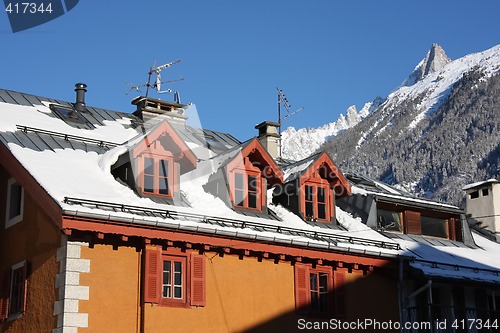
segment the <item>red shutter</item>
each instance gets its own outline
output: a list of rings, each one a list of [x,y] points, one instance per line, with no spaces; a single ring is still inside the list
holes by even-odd
[[[345,289],[346,279],[345,272],[335,271],[334,274],[334,292],[335,314],[338,318],[342,318],[346,317],[346,294]]]
[[[191,306],[206,306],[205,269],[205,257],[202,255],[191,254]]]
[[[161,248],[149,248],[145,250],[145,258],[144,291],[144,302],[159,303],[161,291],[161,273],[162,269],[161,252]]]
[[[309,267],[297,264],[295,266],[295,306],[297,314],[304,314],[308,313],[309,301],[309,296],[308,275],[308,268]]]
[[[3,276],[3,280],[0,291],[0,320],[5,320],[8,316],[9,301],[10,281],[10,275],[11,271],[12,270],[9,269],[5,270]]]
[[[421,223],[420,212],[409,211],[405,211],[404,214],[404,221],[405,225],[406,233],[409,234],[421,235]]]

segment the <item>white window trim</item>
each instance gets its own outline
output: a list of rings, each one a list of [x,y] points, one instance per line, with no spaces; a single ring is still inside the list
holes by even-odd
[[[5,215],[5,229],[6,229],[22,221],[23,220],[24,206],[24,189],[21,185],[21,197],[20,214],[10,219],[9,218],[10,212],[11,190],[11,186],[17,182],[14,178],[10,178],[8,181],[7,186],[7,195]]]
[[[9,289],[9,300],[13,299],[12,298],[12,283],[13,279],[14,271],[25,266],[27,262],[25,260],[22,261],[12,266],[10,271],[9,278],[10,282]],[[10,313],[10,300],[9,303],[8,316],[7,321],[11,321],[16,319],[20,317],[25,312],[21,311],[13,313]],[[28,291],[24,290],[25,294]],[[25,279],[27,278],[25,275]]]

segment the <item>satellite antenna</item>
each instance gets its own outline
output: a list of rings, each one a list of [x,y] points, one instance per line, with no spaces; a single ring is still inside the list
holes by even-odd
[[[278,105],[278,122],[279,126],[278,128],[278,132],[280,136],[279,143],[279,159],[281,163],[282,161],[282,150],[281,129],[281,125],[283,121],[292,116],[298,113],[304,109],[304,107],[301,107],[296,110],[292,112],[290,112],[291,106],[282,90],[277,87],[276,87],[278,99],[277,101]],[[287,114],[286,115],[282,117],[281,112],[281,106],[282,104],[285,109]]]
[[[161,76],[161,71],[172,66],[177,63],[182,61],[182,59],[177,59],[177,60],[155,67],[155,65],[151,66],[148,75],[148,79],[146,84],[138,85],[134,85],[130,82],[126,82],[130,87],[126,94],[127,95],[133,90],[140,92],[140,87],[146,87],[146,93],[145,97],[148,97],[150,88],[155,88],[158,94],[166,93],[170,93],[174,92],[174,98],[177,103],[180,103],[180,96],[178,92],[171,89],[161,90],[162,84],[170,83],[184,80],[184,78],[162,81]],[[152,75],[157,75],[153,84],[152,81]]]

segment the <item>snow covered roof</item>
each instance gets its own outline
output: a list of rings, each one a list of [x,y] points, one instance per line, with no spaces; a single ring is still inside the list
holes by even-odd
[[[396,188],[377,180],[356,174],[350,173],[344,174],[351,184],[352,194],[369,195],[375,196],[380,200],[385,200],[396,203],[409,205],[410,206],[418,206],[424,208],[429,208],[442,210],[457,213],[463,213],[463,210],[456,206],[439,202],[416,197],[405,191]]]
[[[496,179],[492,178],[494,179],[489,179],[485,181],[477,182],[466,185],[463,187],[461,188],[465,191],[470,189],[482,187],[489,184],[493,184],[500,183],[500,181],[497,179]]]
[[[477,279],[491,281],[491,270],[500,270],[500,260],[495,259],[500,245],[490,241],[479,235],[474,235],[480,249],[468,247],[432,246],[424,249],[420,243],[401,239],[392,239],[364,225],[359,218],[355,218],[336,207],[336,217],[342,228],[338,229],[323,228],[311,225],[281,206],[268,205],[277,214],[277,220],[241,215],[232,210],[220,199],[206,192],[203,187],[211,173],[239,153],[244,146],[230,135],[173,124],[176,131],[198,158],[197,168],[181,176],[181,191],[188,205],[166,205],[138,195],[129,187],[115,179],[111,172],[111,167],[123,154],[127,154],[144,128],[141,120],[134,115],[90,107],[82,115],[91,126],[86,129],[65,121],[51,110],[50,104],[57,104],[73,107],[70,103],[0,89],[0,141],[32,176],[35,180],[61,208],[64,215],[96,217],[102,220],[114,220],[136,225],[194,232],[310,248],[389,258],[400,257],[414,257],[413,267],[424,270],[426,274],[450,274],[447,269],[451,257],[455,258],[453,269],[470,266]],[[401,197],[382,186],[383,190],[374,194]],[[215,149],[210,149],[210,144],[203,140],[208,134],[214,141]],[[439,262],[437,271],[435,265],[428,269],[424,260]],[[307,168],[309,161],[303,163],[299,169]]]

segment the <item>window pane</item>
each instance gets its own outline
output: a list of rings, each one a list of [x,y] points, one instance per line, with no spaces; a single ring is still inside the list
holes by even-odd
[[[180,286],[174,286],[174,298],[182,298],[182,287]]]
[[[317,274],[313,273],[310,273],[310,290],[313,291],[318,291],[318,287]]]
[[[305,200],[310,201],[314,200],[313,199],[313,187],[311,186],[305,186]]]
[[[251,191],[248,195],[248,207],[253,208],[257,208],[257,194],[252,192]]]
[[[447,224],[445,220],[441,219],[424,216],[421,216],[421,226],[422,234],[425,235],[438,237],[447,238],[448,237],[447,232]]]
[[[314,215],[313,203],[311,202],[307,202],[305,203],[306,207],[306,217],[313,217]]]
[[[378,220],[378,228],[385,230],[397,231],[401,231],[401,225],[400,212],[384,210],[383,209],[379,209],[377,210]]]
[[[154,193],[154,176],[150,176],[146,175],[144,177],[144,192]]]
[[[240,206],[244,206],[244,192],[241,190],[236,190],[235,193],[235,205]]]
[[[326,219],[326,205],[324,204],[318,204],[318,218],[321,219]]]
[[[324,204],[325,200],[325,189],[321,187],[319,187],[317,188],[318,198],[318,202],[323,202]]]
[[[22,187],[17,183],[13,183],[10,187],[10,197],[9,216],[9,220],[21,214],[22,189]]]
[[[12,280],[12,284],[10,304],[10,313],[16,313],[22,311],[23,306],[24,294],[24,268],[22,267],[13,271],[11,276]]]
[[[159,162],[160,176],[163,177],[168,177],[168,161],[164,160],[160,160]]]
[[[257,177],[248,175],[248,190],[251,191],[257,191]]]
[[[243,189],[243,174],[239,173],[235,173],[235,188],[238,189]]]
[[[163,290],[163,297],[166,298],[170,298],[172,297],[171,290],[171,285],[164,285]]]
[[[320,292],[327,292],[328,290],[328,274],[324,273],[319,273],[319,288]]]
[[[168,195],[169,193],[169,189],[168,178],[159,177],[159,193],[163,195]]]
[[[319,311],[323,313],[326,312],[328,312],[328,295],[327,293],[323,293],[319,295]]]
[[[149,175],[153,175],[154,173],[154,159],[150,158],[144,158],[144,173]]]
[[[171,290],[171,261],[163,261],[163,297],[167,298],[171,298],[172,297]]]

